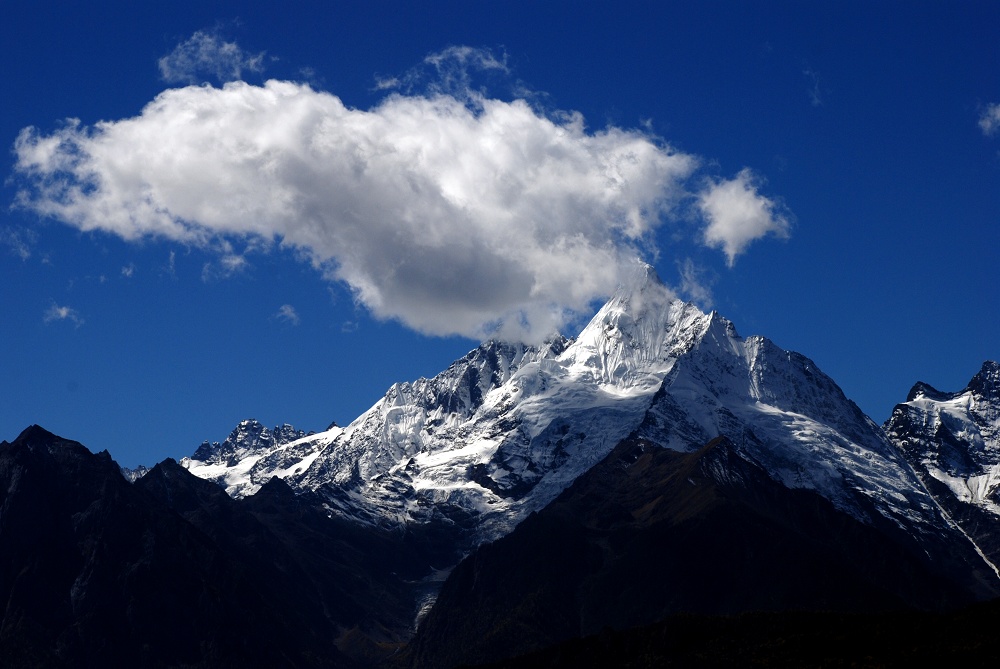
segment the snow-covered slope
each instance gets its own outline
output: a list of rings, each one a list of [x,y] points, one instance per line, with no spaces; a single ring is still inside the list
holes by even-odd
[[[934,501],[917,480],[912,470],[876,425],[807,357],[781,349],[764,337],[740,338],[731,322],[713,313],[707,328],[693,349],[680,358],[664,379],[663,386],[638,433],[642,438],[670,449],[687,450],[721,435],[733,442],[740,453],[762,466],[768,474],[788,487],[814,490],[831,501],[837,508],[870,525],[886,520],[894,525],[932,535],[940,531],[942,519]]]
[[[319,493],[331,512],[372,524],[439,521],[458,530],[468,546],[503,535],[531,512],[542,508],[634,431],[653,443],[680,451],[692,451],[723,434],[785,486],[814,489],[853,516],[873,524],[881,519],[921,531],[944,521],[911,470],[876,426],[807,358],[781,350],[763,337],[740,338],[730,321],[675,299],[649,266],[641,265],[575,340],[558,339],[541,348],[487,341],[436,377],[394,385],[379,402],[349,425],[292,440],[203,448],[182,463],[197,475],[222,482],[235,497],[251,494],[274,475],[286,479],[295,489]]]
[[[954,393],[941,392],[924,383],[917,383],[910,392],[905,403],[896,406],[884,428],[926,482],[935,489],[941,489],[935,482],[943,485],[954,499],[1000,517],[1000,364],[987,360],[965,389]]]

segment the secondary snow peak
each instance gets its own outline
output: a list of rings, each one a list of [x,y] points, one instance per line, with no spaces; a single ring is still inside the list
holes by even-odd
[[[1000,363],[992,360],[988,360],[983,363],[981,370],[972,378],[967,388],[980,397],[984,399],[1000,400]]]

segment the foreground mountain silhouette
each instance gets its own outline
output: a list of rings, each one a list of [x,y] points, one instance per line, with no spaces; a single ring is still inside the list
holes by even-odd
[[[682,455],[636,438],[625,440],[601,463],[582,476],[552,504],[527,519],[508,536],[473,553],[454,570],[414,642],[415,666],[452,666],[481,663],[511,657],[577,637],[648,624],[678,613],[731,614],[759,611],[863,611],[948,610],[973,601],[979,592],[997,593],[994,583],[979,584],[968,578],[969,569],[979,569],[975,554],[956,555],[956,534],[943,535],[938,543],[920,542],[891,524],[872,527],[841,511],[813,491],[788,488],[772,480],[758,464],[746,458],[729,440],[722,436],[696,452]]]
[[[278,480],[248,501],[231,500],[219,487],[196,478],[168,459],[134,484],[129,484],[106,453],[95,455],[80,445],[32,425],[11,443],[0,442],[0,601],[5,605],[0,631],[2,666],[88,666],[199,667],[274,666],[320,667],[349,665],[335,644],[353,629],[365,629],[373,637],[387,627],[407,627],[414,604],[402,583],[415,552],[373,531],[358,532],[297,498]]]

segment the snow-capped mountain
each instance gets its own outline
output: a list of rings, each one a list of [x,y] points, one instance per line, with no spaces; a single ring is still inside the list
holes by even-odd
[[[1000,364],[988,360],[963,390],[951,393],[939,391],[925,383],[918,383],[911,389],[906,402],[896,406],[890,418],[884,425],[885,431],[912,465],[925,485],[954,519],[996,560],[1000,555],[1000,529],[994,529],[1000,516]]]
[[[807,357],[781,349],[764,337],[741,338],[730,321],[712,313],[695,347],[679,358],[668,374],[638,433],[652,443],[682,451],[725,435],[743,455],[760,464],[774,478],[790,488],[816,490],[842,511],[870,524],[883,517],[898,526],[916,528],[933,535],[942,522],[935,502],[916,479],[909,466],[876,425]]]
[[[488,341],[435,377],[394,385],[378,403],[349,425],[269,448],[249,446],[239,451],[243,458],[208,457],[204,448],[182,462],[193,474],[221,481],[234,496],[251,494],[274,475],[286,479],[294,488],[320,492],[335,511],[375,523],[431,520],[443,517],[475,533],[475,543],[503,535],[531,511],[540,509],[639,425],[664,376],[679,355],[691,347],[709,317],[691,305],[674,300],[648,266],[639,266],[632,281],[621,288],[573,343],[560,337],[540,348]]]
[[[203,442],[190,458],[185,458],[181,463],[190,469],[193,465],[198,476],[216,482],[224,487],[233,495],[238,489],[235,483],[243,480],[248,470],[264,455],[284,446],[289,443],[306,437],[309,433],[294,428],[287,424],[270,429],[254,419],[248,419],[240,422],[223,442]]]
[[[808,358],[782,350],[763,337],[741,338],[730,321],[675,299],[647,265],[641,265],[575,340],[557,339],[540,348],[490,341],[480,346],[436,377],[394,385],[379,402],[349,425],[288,441],[231,442],[231,447],[203,448],[181,463],[196,475],[222,482],[234,497],[249,495],[275,475],[299,490],[319,493],[332,513],[374,524],[444,522],[465,535],[464,548],[503,536],[532,511],[540,510],[634,431],[652,443],[678,451],[693,451],[721,435],[787,487],[815,490],[840,509],[870,525],[887,521],[919,534],[932,533],[944,523],[936,504],[880,430]]]

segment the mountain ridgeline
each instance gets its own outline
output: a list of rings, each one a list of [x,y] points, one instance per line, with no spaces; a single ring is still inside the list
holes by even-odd
[[[137,471],[120,471],[109,458],[34,426],[0,448],[0,593],[6,605],[0,627],[0,653],[10,666],[329,666],[446,667],[500,662],[509,667],[543,657],[550,667],[597,642],[635,659],[635,666],[699,662],[672,633],[704,620],[703,636],[725,626],[736,666],[739,653],[782,652],[787,666],[820,659],[787,639],[881,629],[909,652],[921,646],[928,620],[966,620],[971,605],[994,621],[1000,589],[1000,366],[988,361],[963,391],[948,394],[919,383],[882,427],[863,414],[811,360],[760,337],[742,338],[727,319],[675,299],[646,265],[640,266],[575,339],[557,338],[540,347],[489,340],[433,378],[395,384],[373,407],[349,424],[314,433],[244,421],[221,443],[205,443],[189,457]],[[975,654],[976,638],[964,634],[961,647]],[[724,666],[719,653],[703,661]],[[804,630],[811,619],[824,630]]]

